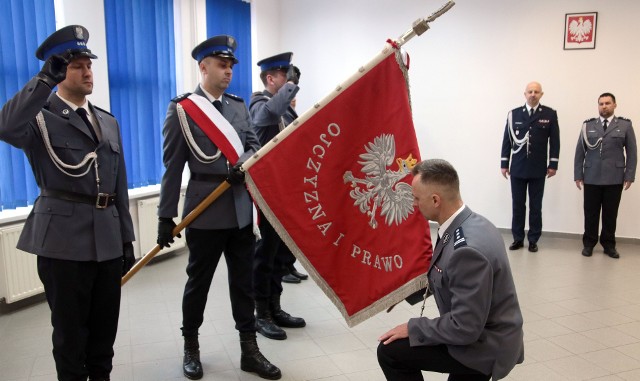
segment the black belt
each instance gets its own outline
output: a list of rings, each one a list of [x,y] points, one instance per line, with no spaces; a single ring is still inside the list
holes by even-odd
[[[41,189],[40,196],[50,197],[64,200],[92,205],[99,209],[103,209],[116,203],[116,194],[100,193],[96,195],[87,195],[75,192],[50,189]]]
[[[190,178],[190,179],[195,181],[210,182],[222,182],[226,180],[228,176],[227,175],[217,174],[194,173],[193,173],[191,173]]]

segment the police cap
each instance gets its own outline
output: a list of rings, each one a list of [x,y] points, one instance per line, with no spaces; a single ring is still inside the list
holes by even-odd
[[[219,35],[210,38],[201,43],[192,50],[192,56],[198,63],[208,56],[217,56],[225,58],[231,58],[235,64],[239,63],[237,59],[234,55],[237,45],[236,39],[228,35]]]
[[[292,52],[287,52],[279,54],[260,60],[257,64],[261,69],[263,71],[283,69],[287,70],[291,64],[291,61],[293,54]]]
[[[73,54],[74,57],[83,56],[95,59],[97,58],[86,45],[89,38],[89,32],[85,27],[78,25],[71,25],[60,29],[50,35],[38,48],[35,54],[38,59],[45,61],[51,56],[57,54],[61,54],[67,52]]]

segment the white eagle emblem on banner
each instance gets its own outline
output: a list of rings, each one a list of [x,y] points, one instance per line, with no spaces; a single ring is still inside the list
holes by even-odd
[[[361,154],[358,163],[362,165],[362,171],[366,176],[362,179],[356,178],[351,171],[346,171],[343,176],[344,183],[351,183],[350,195],[355,201],[353,206],[358,206],[360,211],[370,217],[369,224],[374,230],[378,225],[375,215],[379,212],[380,216],[385,218],[385,223],[390,226],[394,224],[399,225],[414,211],[411,185],[400,181],[409,174],[418,161],[410,155],[406,158],[395,158],[396,147],[394,137],[389,134],[384,134],[375,138],[373,142],[369,142],[365,147],[366,153]],[[386,168],[393,164],[394,158],[399,170],[394,171]]]

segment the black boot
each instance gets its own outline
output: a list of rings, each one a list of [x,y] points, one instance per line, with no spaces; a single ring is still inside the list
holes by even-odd
[[[259,333],[268,338],[278,340],[283,340],[287,338],[286,332],[276,325],[271,315],[269,299],[262,299],[260,300],[256,300],[256,328]]]
[[[271,314],[273,320],[277,325],[281,327],[294,328],[298,328],[305,327],[306,323],[304,319],[299,317],[294,317],[289,314],[281,309],[280,300],[280,293],[272,296],[270,300]]]
[[[184,347],[183,370],[184,375],[189,379],[194,380],[201,379],[203,376],[203,371],[200,359],[199,344],[197,336],[184,336]]]
[[[281,379],[281,370],[269,362],[260,351],[257,344],[255,332],[240,332],[241,358],[240,368],[244,371],[257,373],[262,378],[273,380]]]

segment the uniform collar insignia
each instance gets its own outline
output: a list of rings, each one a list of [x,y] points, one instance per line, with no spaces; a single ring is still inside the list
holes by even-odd
[[[450,238],[450,237],[449,233],[445,233],[445,234],[442,239],[442,244],[443,246],[447,244]]]

